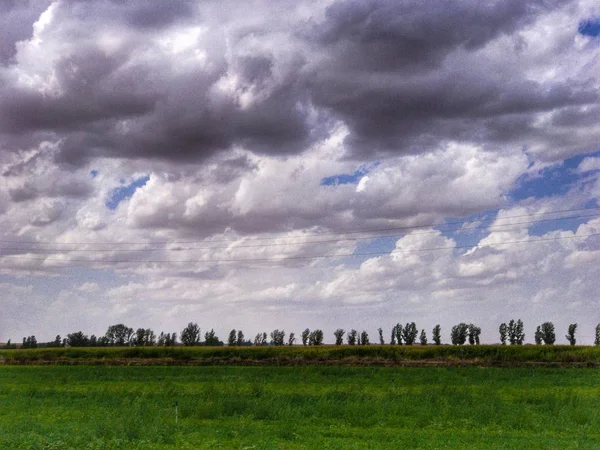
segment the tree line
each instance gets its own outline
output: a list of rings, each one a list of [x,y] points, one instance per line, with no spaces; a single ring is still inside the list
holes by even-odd
[[[89,336],[81,331],[71,333],[64,337],[57,335],[52,342],[39,343],[34,335],[23,338],[21,348],[82,347],[116,347],[130,346],[134,347],[157,346],[222,346],[226,344],[219,339],[213,329],[202,334],[198,323],[190,322],[179,334],[161,331],[158,335],[151,329],[140,328],[136,330],[123,324],[110,325],[103,336],[98,337],[94,335]],[[285,330],[276,329],[269,333],[265,332],[257,333],[253,339],[246,338],[242,330],[231,329],[227,341],[227,346],[268,346],[296,345],[296,336],[293,332],[286,336]],[[386,342],[382,328],[378,328],[377,343],[381,345],[411,345],[415,344],[426,345],[430,343],[425,329],[418,330],[414,321],[403,325],[398,323],[392,327],[388,343]],[[455,345],[480,345],[481,328],[473,324],[459,323],[450,329],[450,344]],[[501,323],[498,330],[500,345],[523,345],[525,341],[524,325],[521,319],[512,319],[507,323]],[[371,341],[368,332],[352,329],[348,331],[338,327],[333,333],[335,345],[370,345]],[[555,325],[551,322],[544,322],[535,329],[534,340],[536,345],[553,345],[556,340]],[[300,334],[300,341],[303,346],[317,346],[324,344],[324,333],[321,329],[311,330],[307,328]],[[570,345],[576,345],[576,333],[578,324],[569,324],[565,337]],[[431,344],[442,345],[441,325],[437,324],[431,331]],[[600,323],[596,326],[594,345],[600,345]],[[2,348],[8,349],[18,347],[9,340]]]

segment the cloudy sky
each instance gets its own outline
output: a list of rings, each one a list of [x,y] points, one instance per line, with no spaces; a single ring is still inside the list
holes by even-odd
[[[298,334],[305,328],[321,328],[330,342],[335,328],[367,330],[374,341],[380,326],[387,336],[394,323],[414,321],[428,332],[439,323],[447,343],[450,327],[459,322],[479,324],[485,342],[497,342],[500,322],[523,318],[529,343],[537,324],[553,320],[562,344],[568,323],[579,322],[579,343],[591,343],[600,312],[598,280],[600,256],[600,9],[597,0],[503,0],[499,2],[419,0],[365,0],[291,1],[2,0],[0,8],[0,342],[33,334],[42,342],[79,330],[100,336],[113,323],[173,332],[193,321],[225,338],[230,328],[242,329],[247,336],[277,328]]]

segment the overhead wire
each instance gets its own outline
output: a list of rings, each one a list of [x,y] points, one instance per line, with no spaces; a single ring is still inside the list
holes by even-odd
[[[297,239],[302,237],[321,236],[338,236],[352,234],[381,233],[390,231],[406,231],[429,228],[463,224],[475,221],[480,222],[487,222],[498,219],[495,217],[493,218],[477,218],[446,222],[434,222],[426,224],[394,227],[332,232],[306,233],[296,236],[291,236],[263,237],[253,238],[253,241],[271,241],[285,239]],[[194,244],[200,242],[199,240],[155,240],[151,242],[116,241],[58,242],[31,241],[15,240],[4,240],[0,239],[0,243],[23,244],[48,245],[156,245],[179,244]],[[592,207],[575,208],[552,211],[524,214],[503,217],[497,220],[506,220],[527,217],[539,216],[595,210],[600,209],[600,206]],[[228,239],[209,240],[210,243],[234,242],[241,237],[237,236]],[[548,219],[551,220],[557,220],[561,218]],[[598,215],[600,213],[589,216]]]
[[[287,257],[256,258],[214,259],[162,260],[100,260],[78,259],[72,258],[68,259],[47,257],[45,258],[36,258],[25,255],[1,255],[13,259],[21,259],[45,261],[80,262],[103,264],[139,263],[146,264],[158,263],[163,264],[196,263],[225,263],[234,262],[238,263],[249,262],[283,262],[297,260],[302,260],[339,258],[354,257],[377,256],[417,253],[430,251],[447,250],[472,249],[478,247],[475,245],[463,245],[461,246],[452,246],[436,247],[408,250],[395,249],[387,252],[361,252],[341,254],[325,255],[299,255]],[[508,241],[492,243],[485,247],[493,247],[501,245],[516,244],[525,244],[549,241],[554,241],[572,239],[578,239],[596,236],[600,236],[600,232],[581,235],[563,236],[515,241]]]
[[[147,252],[170,251],[205,250],[217,250],[221,249],[234,250],[245,248],[266,248],[280,246],[301,245],[352,241],[369,240],[385,238],[399,238],[408,235],[407,233],[392,235],[378,235],[355,237],[310,241],[288,242],[282,242],[266,244],[246,244],[231,246],[197,246],[182,248],[168,248],[162,247],[150,248],[128,249],[117,248],[113,249],[90,249],[86,248],[82,249],[43,249],[15,247],[0,247],[0,251],[6,250],[9,251],[23,251],[36,254],[51,253],[84,252]],[[514,227],[518,225],[532,225],[541,223],[598,217],[600,213],[595,214],[544,219],[495,225],[481,225],[451,229],[445,229],[415,232],[410,235],[435,234],[439,232],[450,232],[454,231],[465,232],[482,229],[486,230],[510,227]],[[514,231],[510,229],[508,231]]]

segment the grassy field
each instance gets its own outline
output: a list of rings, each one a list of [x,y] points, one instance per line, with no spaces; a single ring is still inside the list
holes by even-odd
[[[473,364],[494,366],[535,364],[580,365],[600,366],[600,346],[512,346],[490,345],[468,346],[393,346],[389,345],[345,346],[293,347],[272,347],[158,347],[48,348],[21,350],[0,350],[0,364],[123,364],[180,365],[273,365],[277,366],[310,364],[377,365],[412,365],[420,363],[447,365]]]
[[[600,374],[594,369],[500,368],[459,367],[431,368],[316,366],[280,367],[236,367],[4,366],[0,369],[0,448],[50,449],[169,448],[325,449],[390,448],[598,449],[600,445]]]

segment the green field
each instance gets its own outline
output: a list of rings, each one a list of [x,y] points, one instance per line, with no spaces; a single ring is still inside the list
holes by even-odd
[[[443,448],[600,449],[600,374],[596,369],[500,368],[461,367],[429,368],[321,366],[277,367],[244,367],[2,366],[0,370],[0,448],[54,449],[155,448],[317,448],[321,449],[384,448]],[[176,421],[175,402],[179,413]]]
[[[339,364],[344,365],[417,365],[421,364],[506,366],[539,364],[600,366],[600,346],[544,346],[538,345],[512,346],[490,345],[458,346],[443,345],[413,346],[383,345],[345,346],[317,346],[211,347],[142,347],[48,348],[17,350],[0,350],[0,364],[87,364],[129,365],[133,364],[170,365],[307,365]]]

